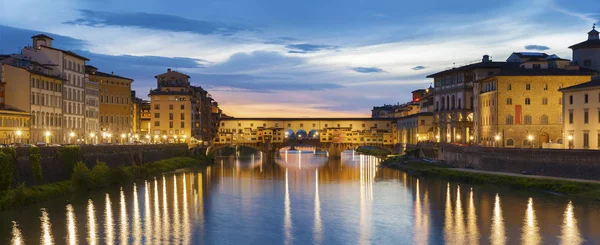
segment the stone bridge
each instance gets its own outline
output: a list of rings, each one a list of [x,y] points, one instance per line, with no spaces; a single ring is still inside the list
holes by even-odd
[[[397,152],[395,119],[363,118],[227,118],[220,121],[219,132],[212,145],[207,149],[207,153],[213,153],[225,147],[242,146],[253,148],[269,155],[276,152],[280,149],[288,146],[305,145],[312,146],[328,152],[330,157],[339,158],[344,150],[351,149],[361,146],[374,146],[388,150],[393,153]]]

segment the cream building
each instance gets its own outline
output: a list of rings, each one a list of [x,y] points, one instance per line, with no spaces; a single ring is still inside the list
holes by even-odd
[[[569,87],[561,88],[563,104],[562,113],[566,116],[563,125],[563,130],[564,136],[563,147],[569,149],[600,149],[600,78],[588,82]]]
[[[87,135],[85,137],[85,142],[89,144],[96,144],[100,143],[99,138],[101,131],[99,120],[100,110],[99,105],[100,84],[96,81],[92,80],[87,77],[85,83],[85,131]]]
[[[588,34],[588,39],[580,43],[568,47],[573,50],[573,63],[582,67],[587,68],[593,69],[600,72],[600,32],[597,31],[595,26],[595,24],[593,28]]]
[[[85,94],[84,88],[86,76],[85,73],[85,63],[90,60],[73,52],[60,49],[53,47],[53,39],[45,35],[37,35],[32,37],[33,42],[33,46],[22,49],[22,54],[25,59],[30,59],[44,65],[52,67],[52,75],[60,76],[67,81],[63,83],[62,96],[63,118],[62,126],[63,124],[62,141],[68,143],[77,143],[76,139],[85,140]]]
[[[157,80],[157,89],[151,90],[149,95],[151,106],[151,134],[155,141],[166,142],[186,142],[190,139],[191,133],[192,90],[191,89],[188,75],[169,69],[165,73],[155,76]]]

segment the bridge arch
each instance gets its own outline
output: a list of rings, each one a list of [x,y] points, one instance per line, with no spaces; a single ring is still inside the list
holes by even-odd
[[[286,129],[284,135],[285,135],[285,139],[287,140],[291,139],[295,139],[296,138],[295,136],[295,132],[291,129]]]
[[[318,139],[319,137],[318,130],[314,129],[313,129],[309,131],[307,137],[307,138],[312,139]]]
[[[296,132],[295,136],[296,138],[301,139],[306,139],[308,138],[308,134],[304,129],[300,129]]]

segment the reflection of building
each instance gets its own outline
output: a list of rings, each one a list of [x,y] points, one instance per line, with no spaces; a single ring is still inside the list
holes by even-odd
[[[596,30],[594,25],[593,29],[588,33],[588,39],[585,41],[568,47],[573,50],[573,63],[582,67],[597,70],[595,71],[600,71],[600,33]]]
[[[110,134],[112,137],[106,139],[106,142],[127,142],[132,130],[131,99],[131,84],[133,80],[129,78],[119,76],[112,73],[106,73],[98,71],[95,67],[88,66],[89,79],[99,83],[100,87],[100,127],[102,132],[106,135]]]
[[[586,149],[600,149],[600,78],[591,81],[561,89],[562,94],[563,106],[562,112],[564,116],[563,125],[563,129],[565,140],[562,141],[565,148]]]

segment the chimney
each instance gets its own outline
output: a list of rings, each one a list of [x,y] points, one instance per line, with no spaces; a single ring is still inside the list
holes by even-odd
[[[484,55],[482,61],[483,63],[490,62],[490,60],[489,55]]]
[[[169,68],[168,67],[167,72],[171,72],[171,68]]]

